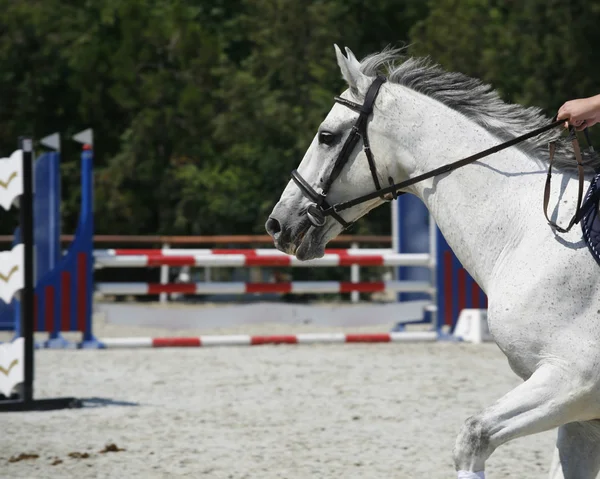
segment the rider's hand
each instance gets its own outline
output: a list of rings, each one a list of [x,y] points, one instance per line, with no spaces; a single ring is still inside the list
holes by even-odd
[[[596,95],[596,96],[568,101],[561,106],[558,112],[557,117],[558,120],[566,120],[565,127],[568,128],[569,124],[574,126],[579,131],[583,130],[584,128],[592,126],[600,121],[600,95]]]

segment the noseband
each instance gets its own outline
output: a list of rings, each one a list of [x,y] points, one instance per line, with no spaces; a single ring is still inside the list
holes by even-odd
[[[377,76],[370,86],[361,105],[336,96],[335,101],[359,113],[358,117],[336,160],[329,176],[318,192],[295,169],[291,174],[292,179],[305,197],[312,201],[305,212],[312,226],[319,228],[325,225],[327,216],[331,216],[346,229],[353,225],[344,220],[338,213],[354,206],[374,199],[378,197],[385,201],[393,200],[405,192],[399,191],[420,182],[444,174],[532,138],[563,124],[564,120],[553,119],[551,123],[525,134],[457,161],[442,166],[396,184],[391,177],[388,178],[389,186],[381,188],[374,159],[371,151],[367,133],[368,118],[373,112],[373,107],[381,86],[386,81],[385,77]],[[348,201],[330,205],[326,198],[333,181],[339,176],[360,138],[363,140],[363,149],[367,158],[376,191],[358,197]],[[579,172],[579,191],[576,211],[566,230],[551,222],[546,212],[550,193],[550,182],[555,140],[550,143],[550,160],[544,196],[544,211],[550,225],[560,232],[568,232],[575,223],[579,222],[586,207],[582,202],[584,175],[582,159],[574,129],[570,128],[571,138]],[[591,151],[594,150],[587,139]]]

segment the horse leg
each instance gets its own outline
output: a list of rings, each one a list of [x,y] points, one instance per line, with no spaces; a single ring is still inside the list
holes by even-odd
[[[484,479],[485,462],[497,447],[515,438],[545,431],[573,421],[592,419],[597,411],[590,412],[586,399],[590,397],[591,388],[573,372],[546,363],[534,372],[531,377],[479,414],[467,419],[460,430],[454,449],[454,460],[459,479]],[[595,404],[591,399],[588,404]]]
[[[586,422],[576,422],[563,425],[559,427],[556,446],[550,470],[549,479],[595,479],[600,471],[600,421],[588,421]]]

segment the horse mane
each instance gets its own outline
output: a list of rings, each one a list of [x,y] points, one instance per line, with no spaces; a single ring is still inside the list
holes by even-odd
[[[449,72],[431,61],[429,57],[405,57],[402,53],[402,49],[387,49],[368,56],[361,61],[361,70],[366,76],[386,75],[389,81],[409,88],[434,99],[459,112],[486,129],[504,142],[550,123],[552,119],[543,114],[541,108],[505,103],[490,85],[459,72]],[[561,128],[557,128],[521,143],[516,147],[548,163],[548,143],[553,140],[558,140],[556,144],[555,165],[557,169],[568,170],[576,170],[576,163],[571,144]],[[583,162],[588,170],[600,168],[600,157],[582,149]]]

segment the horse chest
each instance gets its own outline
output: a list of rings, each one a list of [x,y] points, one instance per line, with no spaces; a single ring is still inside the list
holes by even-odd
[[[490,314],[488,317],[488,325],[495,342],[506,357],[512,370],[521,378],[526,379],[533,373],[538,366],[541,359],[545,344],[541,339],[544,337],[538,329],[537,325],[528,322],[526,318],[507,315],[496,315]]]

